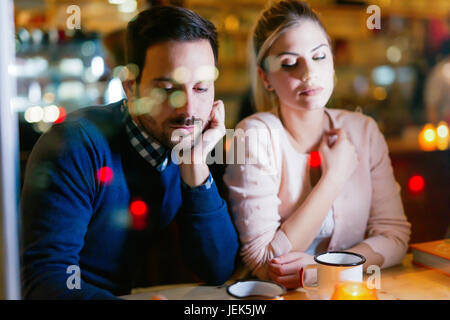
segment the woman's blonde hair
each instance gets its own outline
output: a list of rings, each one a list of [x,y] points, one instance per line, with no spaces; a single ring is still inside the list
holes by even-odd
[[[264,85],[258,74],[258,67],[265,69],[265,61],[268,52],[273,44],[284,31],[295,26],[306,20],[310,20],[317,23],[323,30],[331,48],[331,42],[328,34],[324,26],[312,8],[305,1],[291,0],[281,0],[283,1],[270,2],[269,7],[262,11],[253,29],[249,47],[250,51],[249,55],[252,89],[255,106],[258,111],[266,111],[279,106],[278,98],[275,92],[266,90]]]

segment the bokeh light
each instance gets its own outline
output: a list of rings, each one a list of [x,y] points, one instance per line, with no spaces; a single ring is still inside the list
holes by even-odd
[[[182,67],[184,66],[176,68],[173,72],[173,78],[176,82],[180,84],[184,84],[188,82],[189,81],[191,77],[191,73],[189,69],[185,67]]]
[[[111,183],[113,178],[113,170],[110,168],[106,166],[101,168],[97,171],[97,178],[99,182],[106,184]]]
[[[24,119],[29,123],[36,123],[42,120],[44,115],[44,111],[42,107],[38,106],[35,106],[27,108],[24,114]]]
[[[149,210],[149,209],[146,203],[140,199],[134,199],[130,204],[129,209],[132,219],[132,225],[133,229],[140,230],[146,229],[145,228],[147,224],[147,218]]]
[[[312,151],[310,154],[309,159],[309,163],[310,167],[315,168],[316,168],[320,167],[321,163],[321,157],[319,152],[317,151]]]
[[[431,124],[426,124],[420,132],[419,135],[418,140],[420,148],[425,151],[432,151],[436,149],[436,134],[434,126]]]
[[[240,24],[238,18],[233,15],[229,15],[225,18],[224,22],[224,26],[227,32],[235,32],[239,30]]]
[[[178,108],[182,107],[186,104],[187,100],[186,93],[180,90],[178,90],[174,92],[169,96],[169,104],[174,108]]]
[[[59,108],[55,105],[51,105],[43,108],[44,113],[43,116],[42,120],[45,122],[49,123],[53,123],[54,122],[59,118],[60,112]]]
[[[419,193],[423,191],[425,187],[425,182],[424,178],[420,175],[415,175],[411,177],[408,182],[408,189],[413,193]]]
[[[98,79],[103,75],[104,71],[104,61],[102,57],[98,56],[97,56],[93,58],[91,62],[91,66],[92,74]]]
[[[219,70],[214,66],[205,65],[198,68],[195,72],[195,78],[201,81],[216,81],[219,75]]]
[[[398,47],[394,46],[391,46],[387,49],[386,54],[387,58],[390,62],[395,63],[396,63],[400,62],[402,57],[402,53],[400,49]]]
[[[137,216],[145,215],[147,212],[147,205],[144,201],[140,200],[134,200],[130,205],[130,211],[132,215]]]
[[[373,69],[372,74],[372,78],[375,83],[376,84],[380,86],[386,86],[390,85],[395,81],[396,75],[394,69],[391,67],[386,65],[382,65],[377,67]]]
[[[376,100],[381,101],[386,99],[387,95],[386,89],[382,87],[375,87],[373,90],[373,96]]]
[[[436,130],[437,135],[436,144],[438,149],[441,150],[446,150],[448,147],[450,138],[449,135],[449,131],[447,123],[444,121],[440,121],[442,122],[439,122],[437,127]]]
[[[127,64],[125,68],[125,69],[127,72],[127,77],[125,77],[129,80],[135,80],[139,75],[139,71],[140,73],[139,67],[135,64]]]
[[[57,119],[54,122],[55,124],[64,122],[66,118],[67,114],[66,109],[62,107],[58,107],[59,111],[59,115]]]

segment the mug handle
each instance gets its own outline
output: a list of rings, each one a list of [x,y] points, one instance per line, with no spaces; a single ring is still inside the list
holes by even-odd
[[[317,264],[312,264],[304,266],[300,270],[300,286],[306,289],[317,289],[317,284],[312,286],[305,285],[304,282],[304,274],[306,270],[311,269],[317,269]]]

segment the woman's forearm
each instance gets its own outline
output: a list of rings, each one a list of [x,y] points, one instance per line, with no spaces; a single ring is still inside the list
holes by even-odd
[[[368,266],[373,265],[377,265],[381,267],[383,265],[384,261],[384,257],[380,254],[374,251],[368,244],[361,242],[355,246],[346,250],[347,251],[358,253],[362,255],[366,258],[366,261],[363,266],[364,271],[366,271]]]
[[[339,189],[336,185],[325,176],[322,177],[303,203],[301,205],[281,226],[281,228],[284,232],[292,245],[292,251],[306,251],[316,236],[324,220],[334,201],[338,195]]]

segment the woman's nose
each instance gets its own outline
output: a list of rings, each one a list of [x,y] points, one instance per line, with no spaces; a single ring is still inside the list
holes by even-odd
[[[312,68],[313,68],[310,62],[306,61],[306,59],[298,59],[300,60],[299,63],[300,65],[298,78],[303,82],[306,82],[311,79],[313,71]]]

